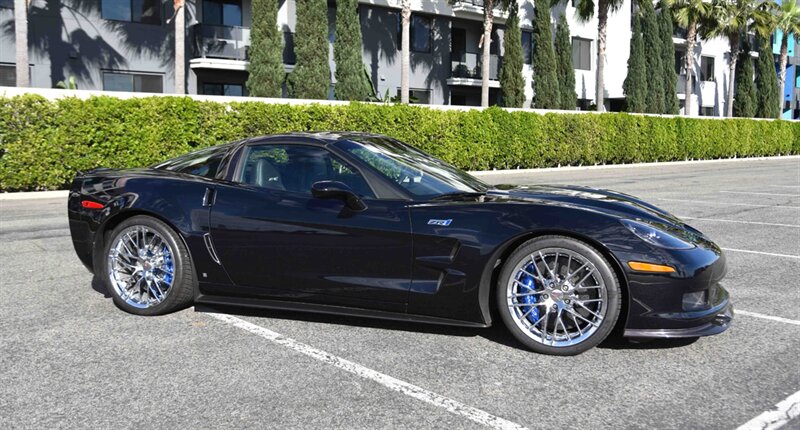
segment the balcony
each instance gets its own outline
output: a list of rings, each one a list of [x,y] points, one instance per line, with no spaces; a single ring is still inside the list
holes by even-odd
[[[451,57],[451,78],[456,79],[476,79],[480,80],[482,77],[482,54],[471,52],[462,52],[458,53],[453,53]],[[499,80],[499,70],[502,58],[493,53],[490,57],[489,79],[495,81]]]
[[[451,4],[451,7],[455,15],[459,17],[474,20],[483,20],[483,14],[484,0],[458,0]],[[508,16],[508,12],[500,9],[498,5],[494,10],[495,23],[504,23]]]
[[[203,24],[198,24],[192,27],[194,34],[194,58],[213,58],[229,60],[247,61],[250,42],[250,29],[246,27],[223,26]]]

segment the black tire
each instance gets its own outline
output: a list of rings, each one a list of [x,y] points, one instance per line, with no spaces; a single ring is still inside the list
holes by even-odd
[[[196,280],[192,261],[188,250],[181,239],[173,229],[158,219],[148,216],[138,215],[125,220],[118,225],[107,237],[102,258],[101,270],[97,275],[102,281],[115,304],[121,309],[133,314],[147,316],[162,315],[186,308],[192,304]],[[109,255],[111,248],[122,233],[136,226],[145,227],[161,236],[172,251],[172,258],[174,270],[172,283],[161,302],[144,308],[131,305],[124,300],[113,285],[109,271]]]
[[[563,236],[549,235],[535,238],[524,243],[511,254],[504,264],[497,281],[496,294],[497,308],[502,320],[513,336],[529,349],[542,354],[568,356],[582,353],[601,343],[613,330],[621,310],[621,293],[619,280],[611,265],[605,257],[593,247],[581,241]],[[545,345],[546,340],[537,340],[543,336],[548,339],[549,330],[532,324],[540,333],[535,333],[533,329],[523,330],[523,318],[516,314],[512,317],[512,312],[519,312],[519,303],[516,308],[508,303],[520,298],[510,299],[510,291],[517,282],[510,279],[517,276],[517,267],[541,251],[554,249],[566,250],[581,256],[593,265],[605,286],[604,316],[592,333],[578,343],[566,345],[569,335],[564,336],[564,346]],[[571,310],[576,311],[580,308],[569,305]],[[564,332],[568,329],[562,320]],[[549,297],[546,295],[537,295],[536,297]],[[565,299],[562,304],[571,301]],[[562,267],[555,267],[558,272]],[[554,323],[557,331],[559,325]],[[580,339],[576,334],[576,341]],[[573,304],[577,301],[572,299]]]

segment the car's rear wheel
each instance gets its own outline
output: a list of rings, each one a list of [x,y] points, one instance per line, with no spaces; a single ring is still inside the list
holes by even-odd
[[[613,328],[619,315],[621,306],[619,281],[609,262],[596,249],[585,243],[565,236],[542,236],[526,242],[509,256],[498,279],[497,300],[499,311],[505,324],[514,336],[527,347],[536,352],[555,355],[573,355],[581,353],[597,345],[607,337]]]
[[[105,248],[104,269],[99,275],[103,277],[108,291],[117,305],[128,312],[140,315],[158,315],[181,309],[191,304],[194,284],[194,272],[188,251],[176,233],[168,226],[159,220],[148,216],[134,216],[120,223],[112,232]]]

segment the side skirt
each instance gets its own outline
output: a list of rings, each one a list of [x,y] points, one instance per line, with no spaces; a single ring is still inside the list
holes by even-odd
[[[419,315],[345,307],[273,300],[244,298],[236,298],[198,294],[195,298],[195,304],[230,306],[238,306],[254,308],[284,310],[361,317],[410,322],[467,327],[482,328],[489,327],[489,325],[480,323]]]

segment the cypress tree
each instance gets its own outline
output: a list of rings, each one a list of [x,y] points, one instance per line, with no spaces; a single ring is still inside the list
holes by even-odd
[[[336,23],[334,48],[334,57],[336,65],[335,74],[336,78],[335,95],[337,100],[348,100],[365,101],[370,97],[370,85],[364,72],[362,52],[362,37],[358,7],[358,0],[337,0]]]
[[[327,37],[328,33],[327,0],[296,0],[296,13],[295,48],[296,62],[294,70],[289,76],[289,85],[290,95],[295,98],[306,99],[327,99],[330,85],[329,47]]]
[[[560,109],[569,110],[574,110],[577,105],[577,96],[575,90],[575,75],[571,52],[570,28],[563,12],[559,17],[557,27],[555,41],[555,53],[557,57],[557,76],[559,81]]]
[[[757,91],[756,116],[760,118],[776,118],[779,114],[779,93],[777,73],[775,66],[775,59],[772,52],[769,39],[760,38],[758,42],[760,48],[757,64],[755,83]]]
[[[525,84],[522,72],[524,58],[523,57],[521,43],[521,31],[519,26],[518,11],[518,7],[516,2],[511,2],[508,13],[509,17],[506,23],[506,27],[503,40],[504,52],[502,66],[499,77],[502,94],[502,101],[504,106],[509,107],[518,108],[522,107],[525,99],[524,88]]]
[[[533,60],[533,86],[534,92],[533,107],[544,109],[557,109],[560,105],[559,85],[556,74],[556,64],[552,38],[549,8],[544,0],[539,0],[542,5],[535,8],[533,28],[534,47]]]
[[[647,80],[646,112],[658,114],[664,113],[665,108],[664,97],[663,66],[662,57],[661,29],[657,19],[652,0],[645,0],[638,2],[642,12],[642,36],[644,47],[644,54],[646,62],[645,71]]]
[[[757,104],[757,97],[753,81],[753,71],[752,60],[749,53],[751,48],[745,43],[740,51],[735,72],[735,90],[733,108],[733,115],[737,117],[744,117],[751,118],[755,116]]]
[[[679,102],[677,96],[677,74],[675,71],[675,51],[672,37],[673,33],[673,23],[671,10],[665,0],[661,0],[659,17],[662,47],[662,57],[664,96],[664,113],[675,115],[679,115]]]
[[[627,75],[623,83],[623,91],[626,97],[628,112],[645,112],[647,100],[646,62],[644,56],[644,45],[642,37],[641,24],[641,19],[637,13],[635,14],[630,44],[630,54],[627,65]]]
[[[277,3],[273,0],[252,0],[252,15],[250,58],[248,69],[249,75],[246,83],[250,97],[282,97],[282,86],[285,76],[282,54],[282,38],[277,26],[277,16],[278,10]]]

